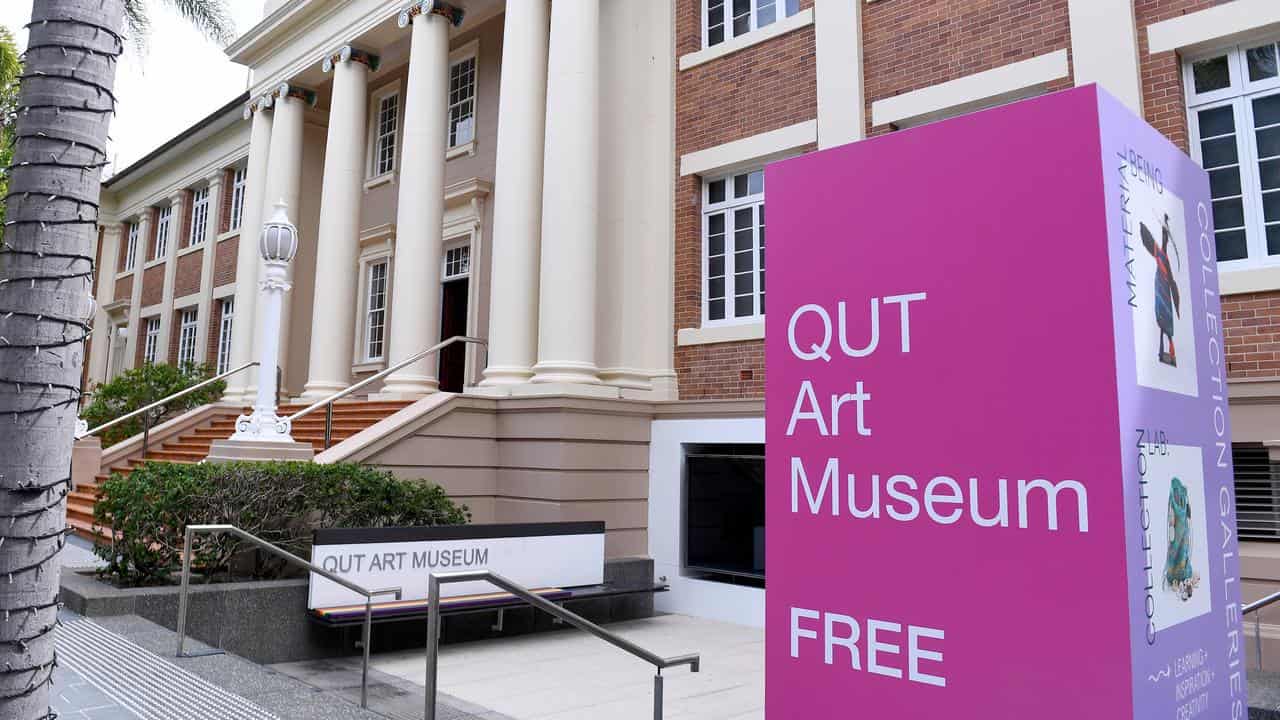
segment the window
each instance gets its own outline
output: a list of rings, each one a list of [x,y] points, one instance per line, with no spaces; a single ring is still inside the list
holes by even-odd
[[[238,230],[242,225],[247,173],[247,168],[239,168],[234,171],[232,186],[231,209],[229,230]]]
[[[153,259],[158,259],[167,256],[168,248],[169,233],[172,217],[172,205],[159,209],[158,216],[156,236],[154,248]]]
[[[1232,443],[1232,449],[1238,532],[1241,540],[1280,540],[1280,487],[1269,457],[1269,450],[1261,443]]]
[[[154,364],[157,358],[158,342],[160,330],[160,320],[157,316],[146,320],[146,328],[143,358],[144,364]]]
[[[182,366],[196,361],[196,349],[198,326],[198,312],[195,308],[181,311],[178,351],[178,365]]]
[[[392,92],[377,99],[377,113],[374,125],[374,139],[372,176],[378,176],[393,172],[395,168],[396,140],[399,108],[398,93]]]
[[[765,449],[763,445],[722,445],[686,445],[684,483],[684,567],[689,573],[705,579],[760,587],[765,580]]]
[[[209,203],[209,188],[205,187],[193,192],[192,219],[188,243],[188,247],[201,244],[206,240]]]
[[[216,369],[215,374],[223,374],[229,370],[234,314],[234,297],[229,297],[221,301],[218,343],[217,350]]]
[[[798,11],[799,0],[703,0],[705,37],[704,46],[713,46],[755,30],[772,24],[776,21],[794,14]]]
[[[445,251],[444,273],[443,280],[447,281],[467,276],[469,273],[470,245],[461,245],[449,248]]]
[[[1280,50],[1276,43],[1253,42],[1187,62],[1185,72],[1193,155],[1209,173],[1218,261],[1236,268],[1280,263],[1280,72],[1277,67]]]
[[[448,147],[452,148],[468,144],[474,139],[476,76],[476,58],[472,56],[453,63],[450,67],[448,125]]]
[[[128,223],[127,236],[127,240],[125,252],[123,269],[126,271],[134,270],[136,264],[138,244],[140,233],[140,226],[138,222]]]
[[[365,341],[365,361],[377,361],[383,359],[384,355],[386,316],[388,262],[383,260],[372,263],[368,266],[366,306]]]
[[[763,318],[765,311],[765,222],[763,170],[756,170],[704,182],[703,322],[707,324]]]

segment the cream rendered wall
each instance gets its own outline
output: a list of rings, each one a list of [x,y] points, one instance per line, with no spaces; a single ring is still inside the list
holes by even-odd
[[[248,155],[249,124],[239,119],[241,110],[237,107],[234,111],[235,121],[209,137],[193,143],[175,148],[152,165],[130,175],[103,191],[102,206],[104,221],[122,221],[150,205],[164,201],[176,192],[199,182],[218,170],[229,166]]]
[[[673,3],[603,0],[601,8],[601,120],[599,254],[596,360],[605,381],[642,390],[652,389],[661,397],[674,398],[672,273],[673,251],[674,84]]]

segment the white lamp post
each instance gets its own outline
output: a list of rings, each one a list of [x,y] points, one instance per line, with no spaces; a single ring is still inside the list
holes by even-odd
[[[261,284],[261,310],[263,317],[256,400],[252,414],[239,416],[236,423],[236,431],[230,440],[237,441],[293,443],[290,420],[277,416],[277,377],[283,296],[292,287],[287,278],[287,266],[298,250],[298,231],[288,218],[286,204],[282,201],[276,204],[274,214],[263,227],[260,242],[260,253],[264,263],[264,278]]]

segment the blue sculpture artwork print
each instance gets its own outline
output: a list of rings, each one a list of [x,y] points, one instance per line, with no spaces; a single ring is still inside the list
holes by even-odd
[[[1152,233],[1145,223],[1140,223],[1140,230],[1144,248],[1156,259],[1156,271],[1154,285],[1154,304],[1156,319],[1160,332],[1159,345],[1157,349],[1159,361],[1170,366],[1178,366],[1174,344],[1175,314],[1180,315],[1180,299],[1179,290],[1170,261],[1169,251],[1171,247],[1181,266],[1181,256],[1169,226],[1169,215],[1165,213],[1162,224],[1162,239],[1158,246]]]

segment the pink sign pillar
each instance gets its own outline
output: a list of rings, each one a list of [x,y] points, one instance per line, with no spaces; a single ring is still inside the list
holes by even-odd
[[[767,169],[770,226],[767,417],[767,716],[771,718],[1035,718],[1039,720],[1245,718],[1247,709],[1224,358],[1208,178],[1193,161],[1113,99],[1091,85],[778,163]]]

